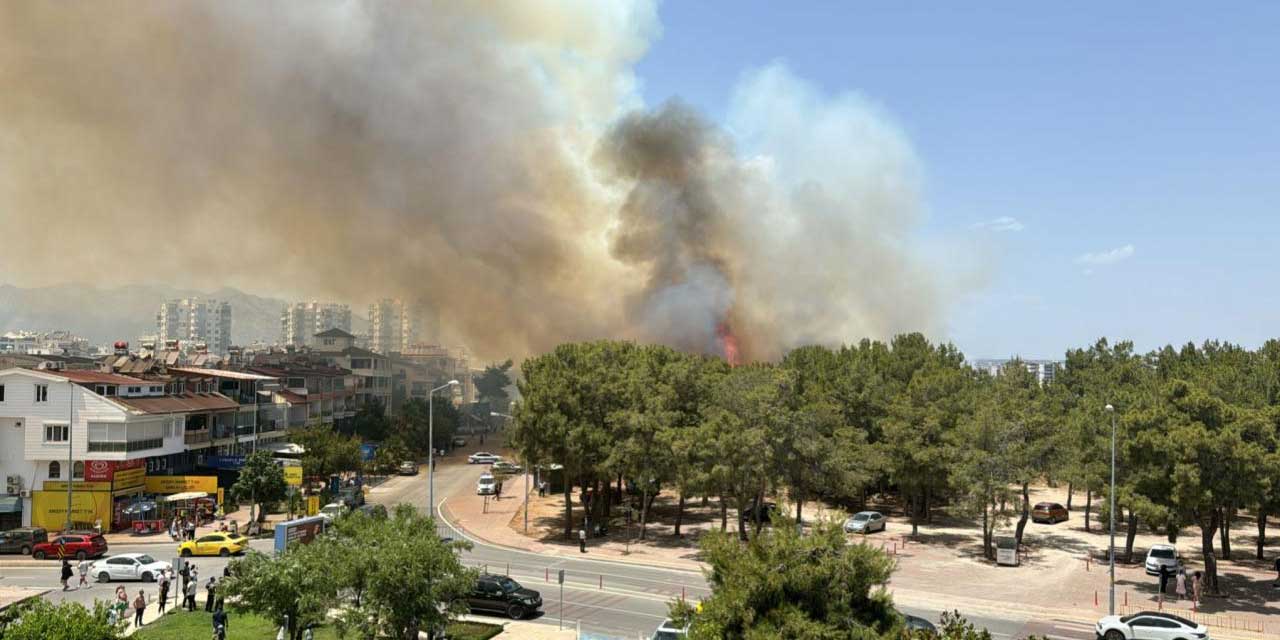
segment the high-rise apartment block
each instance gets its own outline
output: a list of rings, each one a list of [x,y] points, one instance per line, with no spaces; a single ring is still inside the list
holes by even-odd
[[[349,306],[345,305],[312,301],[295,303],[284,308],[281,318],[281,344],[292,346],[315,346],[316,334],[336,328],[350,333],[352,316]]]
[[[409,306],[400,300],[385,299],[369,306],[369,349],[380,354],[402,353],[408,351],[410,346],[416,342],[416,326]]]
[[[229,303],[210,299],[189,298],[167,301],[162,304],[156,317],[158,336],[161,342],[176,340],[194,346],[200,344],[206,345],[209,352],[221,355],[226,355],[231,344],[231,307]]]

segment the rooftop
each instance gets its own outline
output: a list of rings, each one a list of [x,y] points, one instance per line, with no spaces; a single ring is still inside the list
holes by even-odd
[[[162,414],[228,410],[238,409],[239,403],[223,395],[216,393],[186,393],[159,397],[142,397],[138,398],[116,397],[109,399],[130,409],[150,414]]]
[[[265,381],[278,379],[276,377],[268,376],[252,373],[219,369],[190,368],[182,367],[171,367],[167,370],[171,373],[176,373],[191,376],[210,377],[254,381]]]
[[[346,338],[355,339],[354,335],[337,327],[315,334],[315,337],[328,338]]]
[[[44,373],[62,377],[77,383],[96,384],[132,385],[146,385],[150,382],[139,378],[110,373],[88,370],[69,370],[45,370]]]

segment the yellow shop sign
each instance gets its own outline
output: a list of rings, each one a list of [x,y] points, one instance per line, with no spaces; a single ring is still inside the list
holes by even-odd
[[[172,494],[192,492],[202,492],[212,494],[217,493],[217,476],[146,476],[145,481],[147,493]]]

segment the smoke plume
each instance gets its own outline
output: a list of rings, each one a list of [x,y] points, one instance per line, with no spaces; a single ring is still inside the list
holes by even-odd
[[[936,282],[910,248],[918,214],[915,162],[905,138],[878,111],[854,95],[825,97],[778,64],[746,75],[737,89],[725,131],[675,101],[646,112],[638,97],[632,68],[660,29],[651,2],[566,0],[491,3],[257,3],[2,3],[0,11],[0,225],[9,241],[0,256],[0,281],[33,286],[67,281],[168,283],[206,288],[230,285],[260,294],[363,302],[391,295],[410,300],[440,319],[440,341],[467,344],[483,358],[530,354],[566,340],[606,337],[651,339],[694,350],[715,350],[718,325],[728,322],[749,357],[773,357],[801,341],[837,342],[937,326]]]

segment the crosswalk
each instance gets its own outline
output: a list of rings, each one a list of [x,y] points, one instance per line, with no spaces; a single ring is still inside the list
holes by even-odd
[[[1046,631],[1041,634],[1053,640],[1088,640],[1095,637],[1095,628],[1093,624],[1085,622],[1055,619],[1050,622]]]

